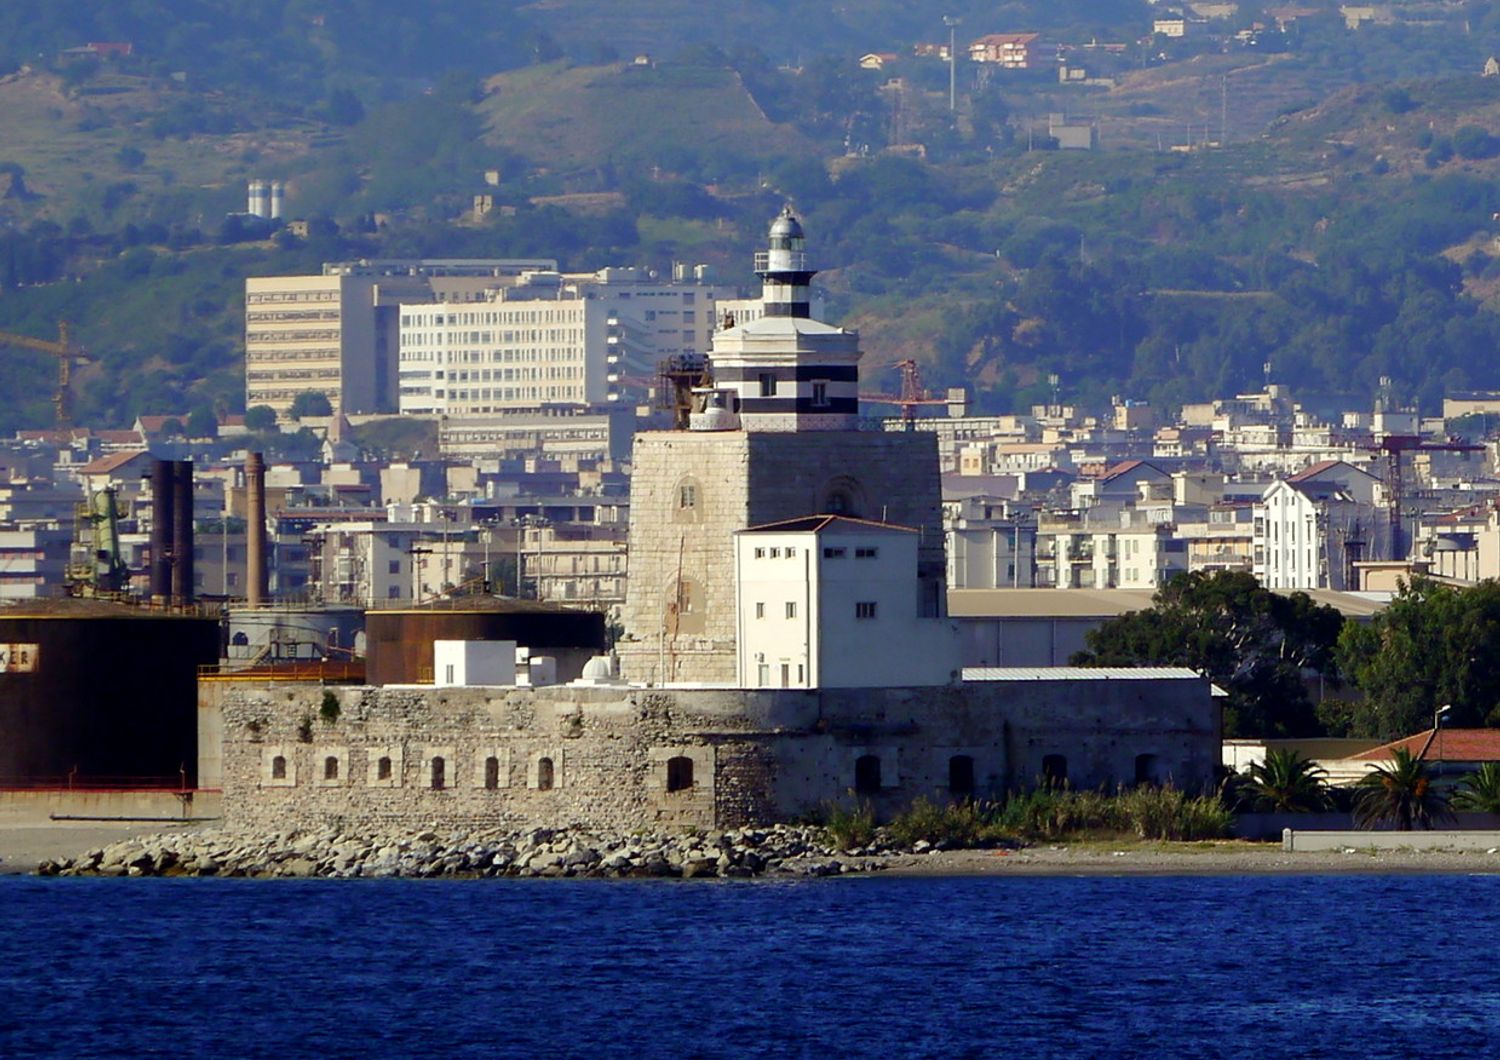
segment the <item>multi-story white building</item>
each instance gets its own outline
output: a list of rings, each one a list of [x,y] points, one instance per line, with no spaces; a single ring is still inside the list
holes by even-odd
[[[627,403],[645,398],[659,359],[706,350],[715,326],[716,287],[694,283],[661,284],[637,269],[606,269],[583,277],[548,271],[525,274],[515,285],[491,290],[482,302],[403,305],[400,310],[399,409],[402,413],[470,417],[553,404],[596,405],[612,402]]]
[[[738,664],[740,687],[826,688],[941,685],[959,678],[959,644],[954,624],[946,618],[923,617],[919,608],[917,572],[918,532],[909,528],[824,514],[751,528],[735,533],[739,636]]]
[[[1318,589],[1353,590],[1359,587],[1354,564],[1366,560],[1388,557],[1390,535],[1382,484],[1371,475],[1346,463],[1329,461],[1288,479],[1271,483],[1254,509],[1254,572],[1261,584],[1270,589]]]
[[[522,271],[556,269],[554,260],[399,260],[325,264],[321,275],[254,277],[246,279],[245,339],[247,408],[265,404],[284,416],[300,393],[322,393],[337,410],[347,413],[394,411],[399,304],[406,303],[470,300],[491,287],[512,283]]]
[[[1043,518],[1036,535],[1036,585],[1043,588],[1158,589],[1177,574],[1188,570],[1186,541],[1176,536],[1172,525],[1143,518],[1131,521],[1136,525],[1110,528],[1084,522]]]
[[[383,602],[419,602],[434,598],[482,575],[484,543],[475,541],[476,534],[461,527],[448,528],[440,524],[369,521],[322,525],[312,529],[310,595],[322,601],[357,604],[368,607],[379,606]]]
[[[947,563],[947,582],[950,589],[994,588],[1032,588],[1035,584],[1036,524],[991,498],[970,497],[944,504]]]

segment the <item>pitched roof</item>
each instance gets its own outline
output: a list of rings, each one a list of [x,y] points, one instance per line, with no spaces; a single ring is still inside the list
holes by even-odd
[[[876,530],[910,533],[918,533],[916,529],[900,525],[831,514],[818,514],[744,528],[737,533],[780,532],[822,532],[839,529]]]
[[[1404,749],[1413,755],[1421,755],[1426,746],[1425,759],[1429,761],[1449,761],[1472,762],[1500,761],[1500,729],[1486,728],[1469,729],[1443,728],[1434,735],[1430,729],[1389,743],[1355,756],[1354,761],[1381,761],[1393,759],[1396,749]]]
[[[138,457],[148,455],[149,450],[139,449],[119,452],[97,458],[79,468],[78,473],[83,475],[108,474],[113,472],[126,465]]]
[[[970,47],[977,45],[993,45],[998,46],[1006,44],[1024,44],[1037,40],[1040,34],[1033,32],[1025,32],[1023,33],[998,33],[981,36],[971,43]]]
[[[141,415],[137,417],[140,429],[149,433],[159,433],[168,421],[175,421],[180,424],[185,425],[189,417],[185,415]]]
[[[1335,460],[1325,460],[1313,464],[1298,473],[1288,477],[1287,481],[1298,482],[1313,478],[1339,465],[1343,461]]]

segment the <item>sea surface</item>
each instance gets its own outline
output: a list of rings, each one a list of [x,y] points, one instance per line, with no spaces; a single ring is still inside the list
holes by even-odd
[[[650,1057],[741,1056],[1238,1056],[1500,1056],[1500,876],[849,878],[800,882],[575,881],[346,881],[0,878],[0,1057],[113,1055],[193,1057],[406,1056]]]

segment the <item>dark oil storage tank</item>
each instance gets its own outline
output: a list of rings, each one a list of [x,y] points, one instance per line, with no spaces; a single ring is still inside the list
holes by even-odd
[[[198,667],[218,661],[220,634],[217,618],[157,611],[98,600],[59,599],[28,601],[0,608],[0,785],[17,787],[65,785],[92,787],[196,784],[197,736],[196,691]]]
[[[430,683],[433,678],[434,640],[512,640],[536,654],[555,657],[559,682],[577,679],[588,660],[606,649],[605,615],[546,602],[482,596],[447,598],[402,610],[370,610],[366,616],[366,675],[370,685]]]

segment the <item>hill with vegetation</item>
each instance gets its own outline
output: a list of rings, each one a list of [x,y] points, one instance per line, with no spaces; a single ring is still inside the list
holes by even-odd
[[[1500,78],[1480,76],[1486,57],[1500,50],[1500,14],[1493,3],[1423,6],[1420,21],[1348,29],[1331,2],[1281,30],[1253,4],[1180,40],[1150,36],[1152,7],[1132,0],[927,6],[884,0],[836,3],[555,0],[534,3],[361,0],[331,6],[292,0],[243,7],[212,0],[103,5],[16,0],[0,13],[0,329],[47,336],[66,318],[97,359],[81,370],[80,418],[104,425],[152,412],[238,411],[242,404],[242,296],[244,276],[316,269],[321,261],[380,256],[548,255],[570,268],[705,262],[750,287],[749,256],[783,200],[803,211],[834,318],[862,328],[871,378],[902,357],[918,357],[931,385],[971,384],[981,409],[1014,410],[1049,395],[1054,373],[1064,397],[1089,404],[1118,393],[1170,405],[1255,386],[1264,368],[1314,401],[1367,403],[1383,375],[1431,412],[1445,389],[1499,386],[1500,294]],[[915,48],[945,41],[944,13],[962,18],[956,39],[1021,28],[1044,31],[1089,78],[1063,84],[1049,61],[1033,72],[956,64],[956,109],[949,111],[947,62]],[[47,422],[47,357],[0,350],[0,431]],[[305,236],[239,216],[250,178],[285,180],[289,215],[306,223]],[[1097,150],[1058,150],[1057,121],[1098,130]],[[130,45],[129,54],[77,52],[90,41]],[[489,193],[497,209],[476,218],[472,201]],[[860,66],[867,52],[884,53],[878,70]]]

